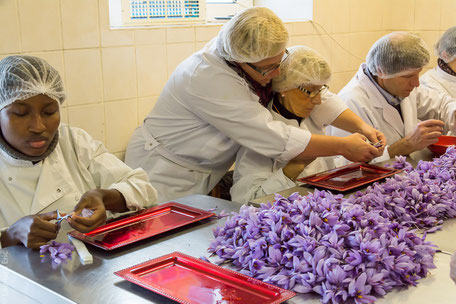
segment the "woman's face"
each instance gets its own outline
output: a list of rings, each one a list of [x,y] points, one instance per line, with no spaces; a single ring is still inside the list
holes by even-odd
[[[268,58],[258,62],[249,64],[245,63],[240,63],[241,68],[248,74],[257,82],[261,84],[262,86],[266,86],[271,80],[273,78],[280,75],[280,65],[284,57],[285,50],[277,55],[273,57]],[[266,72],[265,76],[259,71]]]
[[[25,155],[34,156],[40,156],[46,152],[54,137],[58,129],[60,122],[60,115],[58,102],[51,98],[45,95],[38,95],[24,100],[19,100],[4,108],[0,112],[0,126],[2,134],[6,141],[14,148]]]
[[[300,117],[304,118],[308,118],[315,106],[321,104],[321,94],[318,94],[310,99],[309,95],[298,88],[285,91],[280,93],[285,96],[282,99],[283,104],[288,111]],[[310,92],[314,92],[320,90],[321,85],[309,85],[307,86],[303,86],[303,88]]]

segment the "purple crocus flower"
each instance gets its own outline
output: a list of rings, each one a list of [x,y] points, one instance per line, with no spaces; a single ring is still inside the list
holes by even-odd
[[[72,253],[74,250],[74,246],[70,244],[66,243],[59,243],[53,240],[47,244],[40,247],[40,254],[43,255],[47,252],[49,252],[54,264],[60,264],[66,262],[67,260],[72,258]]]
[[[397,286],[416,285],[418,280],[426,276],[431,268],[435,268],[433,261],[435,246],[415,234],[414,228],[437,229],[443,219],[456,216],[456,150],[452,149],[449,153],[430,163],[421,162],[415,170],[401,157],[398,162],[405,172],[388,179],[383,183],[376,183],[368,187],[365,192],[358,192],[349,198],[318,190],[301,197],[296,193],[287,198],[276,194],[274,202],[263,204],[258,208],[243,206],[238,213],[232,213],[223,227],[214,229],[214,239],[208,251],[218,255],[222,262],[231,262],[241,272],[270,283],[302,293],[313,292],[320,294],[324,303],[352,301],[356,303],[371,303]]]

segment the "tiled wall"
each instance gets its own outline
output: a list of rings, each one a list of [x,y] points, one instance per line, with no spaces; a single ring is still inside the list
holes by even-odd
[[[221,25],[136,29],[110,30],[108,22],[108,0],[0,0],[0,58],[13,54],[23,53],[42,57],[49,61],[63,76],[68,97],[62,109],[63,121],[84,128],[95,138],[104,142],[109,150],[122,158],[130,136],[153,106],[168,77],[180,62],[197,50],[217,34]],[[336,92],[353,76],[373,42],[391,30],[406,30],[418,32],[431,47],[446,28],[455,24],[456,0],[314,0],[314,18],[321,26],[307,22],[286,23],[290,34],[290,45],[303,44],[313,47],[327,58],[333,68],[333,77],[330,84],[332,90]],[[435,64],[433,59],[430,66]]]

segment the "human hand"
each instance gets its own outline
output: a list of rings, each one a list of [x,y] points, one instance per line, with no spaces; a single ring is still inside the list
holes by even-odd
[[[371,132],[367,132],[362,135],[365,135],[367,137],[371,144],[373,144],[375,148],[381,149],[382,154],[386,144],[386,138],[384,134],[380,131],[376,129],[372,128],[372,130]]]
[[[412,132],[406,135],[404,139],[409,151],[409,153],[420,150],[438,141],[438,136],[439,138],[442,134],[444,123],[445,122],[438,120],[431,119],[418,123],[415,128]]]
[[[78,203],[74,208],[73,214],[68,220],[69,225],[75,229],[81,232],[85,233],[91,231],[106,222],[106,210],[103,201],[103,195],[98,189],[88,191],[83,195]],[[93,214],[89,217],[82,217],[82,211],[84,208],[93,211]]]
[[[58,228],[57,224],[49,222],[52,220],[56,219],[57,215],[55,211],[46,213],[26,216],[21,218],[7,229],[2,235],[2,246],[5,247],[22,243],[27,248],[37,249],[41,246],[46,244],[57,237],[57,232]]]
[[[374,158],[382,155],[384,147],[385,146],[377,148],[367,142],[367,138],[363,135],[356,133],[354,133],[349,136],[344,137],[344,145],[342,155],[347,159],[354,162],[369,162]]]

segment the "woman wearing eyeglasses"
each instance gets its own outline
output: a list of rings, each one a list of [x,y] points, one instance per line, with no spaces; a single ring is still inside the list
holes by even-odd
[[[327,83],[330,79],[331,73],[328,63],[316,51],[304,46],[288,47],[289,56],[281,65],[281,74],[272,81],[274,96],[268,107],[274,120],[283,122],[289,125],[301,128],[321,137],[323,142],[327,142],[320,151],[321,156],[339,155],[337,149],[331,149],[331,143],[336,140],[343,141],[352,146],[353,155],[362,150],[366,144],[361,134],[355,134],[342,138],[330,136],[325,136],[324,127],[331,124],[350,132],[358,132],[369,129],[366,123],[349,109],[338,96],[328,91]],[[294,187],[296,178],[335,168],[334,157],[319,157],[315,159],[310,159],[306,162],[296,159],[287,162],[283,162],[262,155],[242,146],[237,155],[234,176],[234,184],[230,191],[233,202],[246,203],[250,200]],[[379,145],[384,145],[383,135],[378,135],[382,139]]]
[[[282,21],[268,8],[254,7],[240,12],[224,25],[218,35],[201,50],[188,58],[179,65],[170,77],[152,110],[144,120],[144,124],[135,131],[127,147],[125,162],[133,168],[142,167],[146,171],[152,184],[157,188],[160,202],[191,194],[208,194],[234,163],[237,151],[242,145],[262,155],[285,162],[296,157],[302,158],[313,157],[324,148],[319,138],[311,135],[308,131],[273,120],[270,113],[265,107],[272,98],[270,80],[280,74],[280,64],[286,56],[285,48],[288,41],[288,33]],[[352,160],[368,161],[377,156],[380,151],[368,144]],[[333,141],[333,146],[338,148],[341,155],[350,155],[351,147]],[[372,141],[378,141],[377,134],[373,128],[369,128],[364,134]]]

